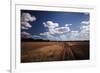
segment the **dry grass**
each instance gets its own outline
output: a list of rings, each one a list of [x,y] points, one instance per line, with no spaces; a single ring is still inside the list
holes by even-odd
[[[21,62],[34,62],[49,61],[55,61],[70,60],[78,60],[85,59],[89,59],[89,42],[22,42],[21,45]]]

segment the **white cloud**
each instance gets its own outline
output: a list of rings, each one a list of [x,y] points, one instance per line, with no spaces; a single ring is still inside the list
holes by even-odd
[[[70,28],[68,27],[57,27],[59,28],[55,28],[55,30],[57,34],[61,34],[66,33],[70,31]]]
[[[46,21],[48,22],[43,22],[44,27],[47,27],[49,33],[51,34],[55,34],[56,32],[55,28],[59,27],[59,24],[57,23],[55,23],[51,21]]]
[[[69,26],[73,25],[71,24],[65,24],[66,27]]]
[[[41,36],[45,36],[45,39],[54,40],[55,39],[54,35],[49,32],[43,32],[45,33],[40,33]]]
[[[33,26],[31,25],[27,22],[23,21],[22,23],[21,21],[21,24],[23,27],[30,28]]]
[[[67,23],[64,27],[60,27],[59,24],[60,23],[55,23],[52,21],[46,21],[48,22],[43,22],[44,27],[47,27],[49,34],[62,34],[70,31],[70,27],[69,29],[68,25]],[[69,25],[71,25],[70,23]]]
[[[29,33],[24,31],[22,32],[21,33],[21,37],[24,38],[32,38],[32,35]]]
[[[22,13],[21,18],[21,29],[26,29],[26,30],[32,27],[32,25],[28,22],[30,21],[31,22],[36,21],[36,17],[35,16],[31,16],[31,14],[27,13]]]
[[[57,23],[55,23],[51,21],[46,21],[48,22],[44,22],[43,21],[44,27],[49,27],[47,28],[52,29],[58,27],[60,25]]]
[[[75,30],[77,31],[71,31],[70,34],[70,39],[75,40],[79,39],[79,31]]]
[[[43,36],[48,35],[51,33],[47,32],[43,32],[45,33],[40,33],[40,35],[45,35]]]
[[[81,24],[84,25],[89,25],[89,21],[82,21]]]
[[[89,40],[89,33],[80,33],[80,38],[84,40]]]
[[[28,28],[23,26],[21,26],[21,29],[28,30]]]
[[[73,24],[65,24],[65,26],[61,26],[60,28],[59,23],[55,23],[51,21],[48,21],[43,23],[44,27],[45,27],[49,30],[47,31],[39,34],[42,36],[45,36],[46,39],[53,40],[67,41],[68,40],[89,40],[89,21],[82,21],[80,24],[80,28],[76,30],[69,29],[71,28],[69,27]]]
[[[42,37],[38,35],[33,35],[32,38],[37,39],[42,39]]]
[[[22,13],[21,18],[21,29],[27,30],[33,26],[28,22],[31,22],[36,21],[36,17],[35,16],[31,16],[31,14],[29,13]],[[29,33],[24,31],[22,32],[21,33],[21,37],[24,38],[32,38],[32,35]]]
[[[72,40],[89,40],[89,21],[82,21],[80,24],[80,30],[73,30],[70,32],[70,36],[69,39]]]
[[[84,33],[87,32],[85,33],[89,32],[89,25],[84,25],[80,27],[82,33]]]
[[[81,22],[80,31],[80,38],[85,40],[89,40],[89,28],[90,24],[89,26],[89,21],[83,21]]]
[[[67,32],[71,31],[69,25],[73,25],[71,24],[66,24],[65,26],[61,27],[60,28],[59,23],[55,23],[52,21],[46,21],[48,22],[43,22],[44,27],[45,27],[49,30],[47,31],[39,34],[46,37],[47,39],[52,40],[63,40],[64,39],[64,35],[62,34],[69,33]],[[57,35],[59,36],[56,36]]]
[[[31,16],[31,14],[29,13],[22,13],[22,17],[21,15],[22,21],[27,21],[25,22],[30,21],[35,21],[36,19],[36,17],[35,16]]]
[[[24,38],[29,38],[38,39],[42,39],[42,37],[38,35],[32,35],[29,33],[25,31],[21,32],[21,37]]]

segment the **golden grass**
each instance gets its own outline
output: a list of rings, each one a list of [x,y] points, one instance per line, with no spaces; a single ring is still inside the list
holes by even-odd
[[[89,42],[21,42],[21,62],[34,62],[49,61],[55,61],[70,60],[85,59],[89,59],[89,49],[88,45],[89,47]]]

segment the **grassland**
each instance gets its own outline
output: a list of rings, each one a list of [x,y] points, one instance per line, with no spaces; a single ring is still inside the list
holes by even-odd
[[[31,42],[27,41],[29,42],[23,42],[22,40],[21,45],[21,61],[22,63],[33,62],[37,62],[52,61],[57,61],[72,60],[88,60],[89,58],[89,41],[65,41],[61,42],[59,41],[60,42],[55,41],[51,41],[47,42],[43,41],[42,42],[36,41],[38,42],[34,41],[36,42],[29,41]]]

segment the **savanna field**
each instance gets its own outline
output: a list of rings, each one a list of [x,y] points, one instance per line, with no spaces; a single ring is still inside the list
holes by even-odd
[[[66,61],[71,60],[69,61],[76,60],[89,60],[89,41],[57,41],[59,42],[55,41],[48,41],[50,42],[44,41],[27,41],[29,42],[22,41],[21,44],[21,63],[37,62],[41,62],[56,61]]]

